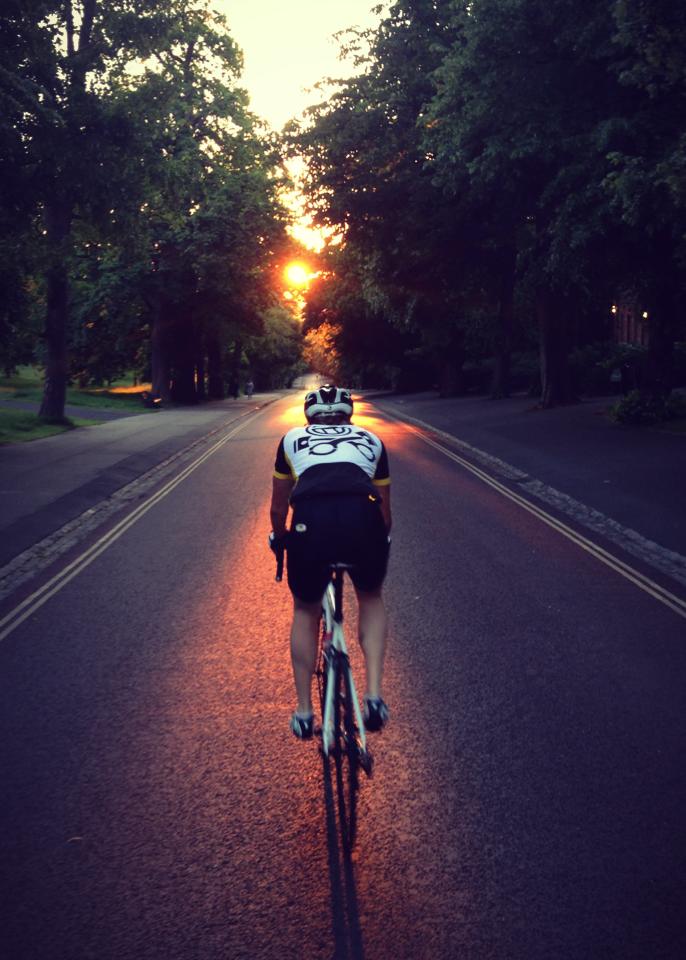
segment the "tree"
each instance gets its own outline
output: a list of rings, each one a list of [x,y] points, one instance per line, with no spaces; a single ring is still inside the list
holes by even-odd
[[[126,149],[128,130],[125,104],[117,100],[112,80],[134,59],[147,53],[158,29],[154,3],[143,0],[120,0],[106,4],[93,0],[58,2],[17,1],[3,15],[2,35],[16,31],[14,64],[2,76],[3,99],[18,104],[10,122],[17,147],[14,158],[22,171],[32,171],[26,179],[36,216],[40,216],[43,245],[41,256],[45,288],[46,377],[41,415],[49,419],[62,420],[68,371],[67,348],[68,313],[74,222],[81,217],[93,220],[109,215],[124,189],[128,171]]]
[[[285,215],[278,200],[279,158],[272,142],[259,136],[247,106],[247,95],[237,85],[242,59],[222,17],[210,11],[208,0],[150,0],[18,2],[0,20],[2,36],[12,37],[0,77],[0,98],[8,105],[7,120],[0,123],[0,141],[15,178],[20,178],[28,205],[20,228],[30,235],[31,264],[21,262],[11,276],[33,269],[42,272],[46,313],[46,382],[41,414],[54,420],[63,417],[70,341],[76,367],[85,378],[106,376],[139,354],[143,330],[151,331],[154,380],[165,395],[172,379],[176,397],[187,401],[203,395],[207,355],[212,356],[210,383],[219,392],[223,335],[237,345],[241,338],[260,330],[260,315],[272,297],[267,280],[269,262],[284,239]],[[5,319],[14,343],[20,342],[10,320]],[[12,221],[13,211],[5,204],[1,216]]]
[[[303,329],[306,336],[326,323],[331,339],[331,345],[337,358],[338,375],[343,382],[359,389],[366,387],[391,387],[399,384],[404,371],[412,365],[408,355],[410,350],[417,347],[418,337],[401,331],[390,323],[380,295],[368,288],[362,291],[369,278],[351,246],[333,247],[322,264],[320,275],[308,291],[304,317]]]
[[[374,34],[353,34],[348,49],[364,72],[340,85],[330,102],[311,109],[311,124],[300,131],[295,142],[308,161],[310,206],[319,223],[335,227],[344,234],[346,249],[354,252],[360,284],[359,292],[372,314],[383,312],[400,331],[414,330],[435,364],[443,393],[454,390],[464,354],[464,331],[474,303],[482,294],[472,277],[461,289],[455,286],[455,271],[466,262],[467,246],[464,233],[433,182],[422,140],[422,119],[427,102],[433,94],[432,73],[440,63],[452,33],[444,0],[406,0],[394,4]]]
[[[682,300],[686,277],[686,137],[681,120],[686,100],[686,12],[683,7],[660,0],[648,3],[643,0],[619,0],[614,6],[616,29],[614,39],[618,53],[613,70],[627,93],[627,108],[621,117],[623,138],[609,150],[610,169],[605,180],[613,205],[613,210],[634,233],[637,250],[630,287],[648,311],[650,335],[649,362],[643,387],[650,393],[663,399],[674,383],[674,343],[678,336],[686,337]]]
[[[463,193],[483,211],[492,241],[506,264],[501,274],[509,295],[514,290],[513,253],[517,254],[518,282],[530,290],[539,326],[543,406],[572,400],[573,390],[567,363],[575,314],[599,292],[603,278],[592,265],[603,240],[608,240],[609,208],[602,186],[605,160],[601,142],[625,98],[610,69],[613,55],[610,5],[585,2],[574,5],[558,0],[544,6],[534,0],[479,0],[453,4],[459,38],[436,74],[437,91],[432,103],[426,143],[436,156],[436,177],[450,191]],[[595,289],[589,280],[601,279]]]
[[[579,338],[603,334],[609,305],[621,289],[641,287],[654,314],[652,350],[664,372],[675,331],[676,297],[683,284],[683,134],[674,119],[682,111],[684,15],[665,3],[554,0],[544,5],[538,0],[399,0],[373,34],[355,35],[348,49],[357,57],[360,75],[340,85],[329,103],[312,108],[310,122],[296,141],[310,163],[310,203],[320,222],[338,227],[358,263],[359,294],[399,329],[418,333],[423,352],[434,357],[442,393],[458,389],[462,359],[488,336],[495,359],[493,395],[506,393],[509,356],[518,327],[537,317],[544,407],[575,399],[567,357]],[[656,90],[666,101],[655,110]],[[645,250],[645,235],[652,239],[652,250]],[[344,320],[337,343],[343,343]]]
[[[299,322],[288,309],[282,306],[272,306],[263,313],[263,330],[260,336],[248,338],[245,348],[248,369],[258,390],[269,390],[289,386],[294,378],[306,370],[302,357],[302,333]]]
[[[341,329],[329,321],[325,321],[318,326],[308,331],[305,335],[303,358],[310,369],[323,375],[333,382],[341,380],[340,355],[336,347],[336,341]]]

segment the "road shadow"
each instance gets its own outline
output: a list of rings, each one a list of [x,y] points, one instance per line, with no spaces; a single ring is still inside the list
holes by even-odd
[[[357,769],[349,770],[343,751],[337,751],[336,755],[328,758],[322,755],[325,810],[334,946],[333,960],[364,960],[364,948],[360,920],[354,865],[352,857],[357,823]]]

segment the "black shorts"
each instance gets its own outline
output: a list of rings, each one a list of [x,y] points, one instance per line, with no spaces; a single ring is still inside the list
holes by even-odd
[[[374,592],[380,588],[386,575],[389,547],[385,526],[378,501],[368,496],[349,496],[329,495],[301,501],[295,505],[288,542],[287,561],[288,585],[295,598],[307,603],[316,602],[322,598],[330,577],[329,565],[334,562],[349,563],[354,567],[349,572],[354,585],[363,592]]]

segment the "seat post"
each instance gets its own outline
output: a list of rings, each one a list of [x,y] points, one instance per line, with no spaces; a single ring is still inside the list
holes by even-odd
[[[333,575],[335,604],[334,615],[334,620],[340,624],[343,622],[343,584],[344,572],[341,568],[336,568]]]

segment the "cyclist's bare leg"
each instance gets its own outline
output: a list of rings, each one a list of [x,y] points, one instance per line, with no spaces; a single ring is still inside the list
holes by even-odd
[[[312,713],[311,687],[316,665],[318,627],[321,610],[321,601],[310,605],[294,598],[294,612],[291,633],[291,657],[297,696],[297,713],[303,717]]]
[[[367,687],[367,694],[373,698],[381,697],[381,687],[383,664],[386,642],[387,618],[385,606],[380,590],[373,592],[364,592],[356,589],[359,605],[359,639],[365,656]]]

